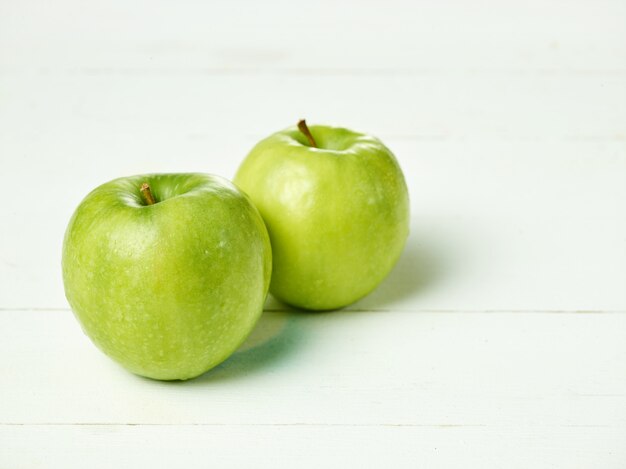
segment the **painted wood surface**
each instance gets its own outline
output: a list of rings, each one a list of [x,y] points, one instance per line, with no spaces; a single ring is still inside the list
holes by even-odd
[[[619,1],[490,2],[324,1],[299,4],[283,1],[148,2],[0,1],[0,417],[0,468],[265,467],[622,468],[626,466],[626,79],[626,3]],[[379,136],[398,156],[411,192],[411,236],[396,269],[372,295],[340,312],[309,315],[293,311],[269,297],[262,320],[241,350],[212,372],[188,383],[162,383],[131,376],[106,358],[84,337],[64,298],[60,272],[61,242],[70,214],[90,189],[115,177],[153,171],[205,171],[231,177],[248,150],[262,137],[302,118],[365,130]]]

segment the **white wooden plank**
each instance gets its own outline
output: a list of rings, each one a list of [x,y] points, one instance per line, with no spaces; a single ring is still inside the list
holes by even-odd
[[[162,73],[249,72],[295,72],[358,73],[389,69],[400,71],[435,72],[449,70],[510,70],[523,73],[529,70],[586,72],[593,70],[623,71],[626,67],[626,45],[623,28],[626,5],[620,0],[582,1],[483,1],[465,2],[460,0],[441,2],[435,0],[414,2],[408,0],[335,2],[331,0],[295,4],[286,0],[267,2],[226,1],[196,2],[141,1],[127,2],[116,0],[98,4],[69,0],[51,3],[39,0],[12,2],[5,0],[0,5],[0,65],[5,73],[25,72],[120,73],[154,71]]]
[[[397,268],[378,290],[351,309],[389,310],[626,310],[626,220],[624,216],[626,196],[626,146],[620,142],[438,142],[390,140],[406,172],[412,199],[412,232],[405,252]],[[183,143],[178,151],[156,132],[155,136],[165,147],[150,153],[141,150],[149,138],[147,129],[143,138],[113,133],[121,139],[113,144],[93,145],[79,131],[74,141],[69,128],[49,137],[55,142],[46,146],[46,137],[30,147],[27,158],[7,161],[9,176],[3,181],[0,209],[3,231],[0,246],[0,308],[67,308],[60,276],[60,252],[64,229],[72,211],[86,193],[100,183],[120,175],[152,171],[212,171],[229,177],[252,140]],[[10,144],[14,156],[27,143]],[[231,156],[227,159],[218,158],[222,154]],[[270,308],[280,307],[272,302]]]
[[[73,469],[77,468],[106,469],[113,467],[120,469],[185,467],[190,469],[211,467],[230,468],[254,467],[265,468],[318,468],[322,467],[403,468],[427,467],[448,468],[468,467],[525,469],[584,468],[622,469],[626,461],[625,430],[608,427],[501,427],[412,427],[254,426],[182,426],[166,427],[124,426],[14,427],[0,426],[0,466],[10,468]]]
[[[0,80],[8,94],[0,110],[0,172],[12,175],[3,182],[0,215],[4,228],[0,250],[0,307],[65,307],[58,267],[62,234],[73,208],[90,189],[111,178],[138,172],[196,170],[231,176],[241,158],[258,138],[287,124],[297,110],[313,109],[328,121],[370,130],[374,129],[394,149],[404,167],[413,198],[414,232],[398,270],[378,293],[356,307],[374,309],[625,309],[625,259],[623,203],[626,160],[622,129],[626,128],[626,107],[618,106],[626,91],[621,80],[592,77],[526,79],[514,82],[500,77],[468,83],[465,76],[443,82],[437,78],[399,77],[392,83],[372,76],[355,79],[328,78],[326,87],[309,78],[254,81],[247,78],[215,78],[208,82],[200,77],[123,78],[5,79]],[[458,103],[450,99],[449,91],[462,87],[468,92],[457,94]],[[604,279],[598,286],[588,288],[591,277]],[[361,98],[368,89],[373,102]],[[508,99],[504,102],[496,98],[503,93]],[[529,106],[537,108],[532,120]],[[322,102],[333,107],[324,112]],[[587,97],[573,100],[577,93]],[[327,92],[333,99],[322,99]]]
[[[0,424],[68,424],[357,425],[563,427],[613,427],[616,433],[626,436],[626,377],[623,372],[626,361],[626,313],[569,314],[344,312],[322,314],[268,313],[243,348],[217,369],[192,382],[154,382],[131,375],[97,351],[82,334],[71,313],[62,311],[1,311],[0,316],[0,373],[4,384],[0,389]]]
[[[369,131],[385,139],[458,140],[560,140],[625,141],[626,134],[626,88],[623,76],[607,74],[566,76],[551,75],[507,76],[458,73],[445,76],[416,75],[370,76],[200,76],[161,75],[143,76],[0,76],[1,103],[0,120],[3,126],[2,145],[19,144],[18,152],[11,146],[3,148],[2,158],[33,155],[50,157],[60,152],[76,159],[93,157],[100,151],[113,159],[116,153],[149,155],[167,151],[172,159],[184,157],[182,151],[188,147],[201,147],[206,158],[238,159],[238,155],[218,153],[220,142],[246,150],[249,144],[240,139],[245,136],[254,141],[289,125],[300,117],[306,117],[312,122],[324,122]]]

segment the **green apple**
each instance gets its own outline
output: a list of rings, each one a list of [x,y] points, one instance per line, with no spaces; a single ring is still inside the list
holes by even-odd
[[[113,180],[93,190],[81,203],[70,220],[63,245],[62,268],[66,296],[84,331],[103,352],[132,372],[150,378],[166,380],[184,380],[198,376],[226,359],[250,333],[261,314],[271,275],[271,251],[268,234],[261,217],[247,196],[226,179],[206,174],[148,174]]]
[[[234,182],[248,194],[259,210],[267,226],[272,246],[273,268],[270,292],[281,301],[304,309],[317,310],[337,309],[352,303],[371,292],[390,272],[403,250],[409,232],[409,197],[403,173],[393,153],[377,138],[343,128],[320,126],[307,127],[303,120],[298,125],[273,134],[256,145],[238,169]]]

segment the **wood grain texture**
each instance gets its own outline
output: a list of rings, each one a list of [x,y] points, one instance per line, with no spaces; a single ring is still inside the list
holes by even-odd
[[[625,145],[618,142],[421,142],[390,139],[388,143],[396,153],[404,169],[411,194],[412,225],[409,241],[397,268],[379,289],[350,309],[389,310],[626,310],[626,247],[626,218],[624,214],[626,159]],[[63,234],[72,211],[86,193],[99,184],[120,175],[154,171],[208,171],[228,176],[234,174],[240,155],[245,154],[247,142],[237,144],[239,151],[216,150],[209,144],[181,146],[179,160],[166,148],[146,155],[141,149],[143,140],[125,137],[129,147],[119,154],[110,153],[110,146],[95,147],[89,158],[86,140],[79,141],[80,150],[68,137],[66,148],[58,143],[50,144],[50,151],[12,164],[9,169],[17,175],[4,181],[3,188],[14,203],[0,204],[0,217],[7,222],[0,248],[1,270],[0,306],[7,308],[67,308],[62,286],[59,263]],[[36,203],[26,202],[32,194],[31,184],[47,195]],[[231,145],[220,138],[217,148]],[[274,309],[282,307],[272,301],[267,306]],[[217,158],[218,154],[230,154],[230,158]]]
[[[0,468],[262,467],[621,468],[626,467],[626,112],[626,3],[620,0],[503,2],[331,0],[295,4],[285,0],[149,1],[87,3],[76,0],[0,0],[0,433]],[[106,358],[84,337],[64,298],[59,266],[63,232],[73,210],[90,189],[114,177],[146,172],[199,171],[232,176],[242,158],[257,140],[302,118],[368,131],[380,137],[399,156],[411,193],[411,237],[396,269],[373,294],[339,313],[306,315],[269,299],[261,322],[241,349],[218,369],[188,383],[163,383],[133,377]]]
[[[192,469],[216,466],[237,469],[248,466],[279,468],[357,467],[376,468],[392,466],[396,468],[433,467],[460,467],[495,468],[503,466],[514,469],[547,469],[566,467],[580,468],[599,467],[606,469],[622,469],[626,454],[623,443],[624,435],[609,427],[457,427],[373,427],[312,426],[87,426],[42,426],[0,427],[0,461],[6,462],[8,467],[21,467],[37,469],[77,467],[77,461],[94,469],[133,469],[147,464],[156,469],[182,466]],[[35,443],[39,451],[32,451]]]
[[[314,75],[320,73],[369,74],[383,70],[417,72],[460,71],[510,71],[523,74],[530,71],[623,72],[626,68],[626,47],[623,28],[626,6],[620,0],[576,1],[558,0],[547,3],[540,0],[495,2],[483,0],[468,3],[461,0],[413,2],[409,0],[371,1],[320,1],[295,4],[286,0],[259,3],[244,0],[201,2],[136,1],[132,3],[116,0],[100,4],[86,4],[77,0],[65,0],[54,5],[41,0],[1,3],[0,54],[5,72],[140,73],[147,71],[168,74],[276,71]]]
[[[157,467],[166,467],[174,461],[194,468],[217,463],[230,467],[254,463],[264,467],[308,467],[357,465],[380,467],[390,460],[395,467],[414,467],[417,462],[456,468],[460,461],[473,467],[498,467],[505,461],[512,467],[620,467],[625,457],[623,442],[626,437],[626,387],[621,370],[626,358],[625,313],[454,313],[344,312],[323,314],[267,313],[247,343],[223,365],[195,381],[166,384],[132,376],[104,357],[84,338],[69,311],[4,311],[0,313],[0,370],[4,384],[0,396],[0,462],[5,467],[73,467],[78,464],[94,467],[134,467],[141,459]]]
[[[419,313],[403,312],[267,313],[247,343],[229,361],[198,379],[187,382],[158,382],[135,377],[111,362],[90,344],[69,311],[3,311],[0,315],[0,372],[9,386],[3,386],[0,402],[0,423],[53,424],[290,424],[445,426],[449,425],[612,426],[626,437],[626,385],[619,367],[626,361],[626,313]]]

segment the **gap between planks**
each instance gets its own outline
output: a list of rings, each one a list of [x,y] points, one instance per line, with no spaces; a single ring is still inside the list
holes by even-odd
[[[179,423],[118,423],[106,422],[52,423],[29,423],[9,422],[7,423],[0,423],[0,427],[95,427],[213,427],[300,427],[323,428],[327,427],[342,428],[430,428],[434,429],[475,428],[497,428],[511,426],[519,429],[520,425],[459,424],[422,424],[390,423],[368,424],[333,423],[306,423],[302,422],[290,423]],[[558,428],[624,428],[623,425],[574,424],[561,424],[559,425],[540,425],[541,427]],[[530,428],[536,428],[538,425],[526,425]]]
[[[485,75],[520,76],[626,76],[626,68],[606,69],[564,68],[409,68],[386,67],[382,68],[304,68],[300,67],[288,68],[266,67],[88,67],[52,69],[47,67],[40,69],[12,68],[0,68],[0,74],[4,75],[28,73],[43,76],[55,75],[94,76],[108,76],[112,75],[131,76],[143,76],[150,75],[154,76],[191,75],[214,76],[299,76],[311,77],[322,76],[326,77],[381,76],[422,76],[426,75],[441,76],[466,75],[478,76]]]
[[[626,314],[626,310],[567,310],[499,309],[474,310],[470,309],[358,309],[341,309],[336,312],[351,313],[413,313],[454,314]],[[0,307],[0,313],[9,312],[71,312],[71,308],[45,307]],[[280,313],[301,312],[304,314],[316,314],[316,312],[310,312],[287,308],[268,308],[263,311],[265,313]]]

